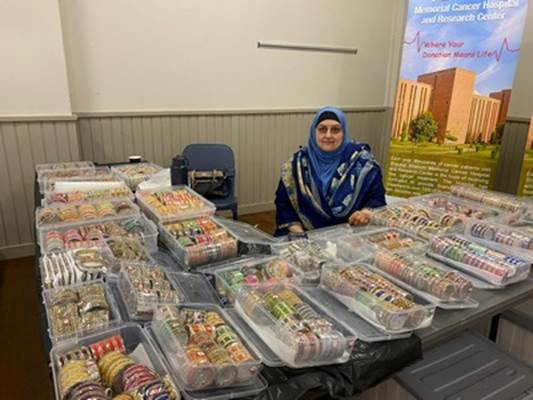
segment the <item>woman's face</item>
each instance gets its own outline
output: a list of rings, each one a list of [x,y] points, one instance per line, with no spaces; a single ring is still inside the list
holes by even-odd
[[[319,148],[323,151],[328,152],[332,152],[336,150],[341,145],[343,138],[343,134],[341,124],[337,121],[328,119],[320,122],[316,128],[316,141]]]

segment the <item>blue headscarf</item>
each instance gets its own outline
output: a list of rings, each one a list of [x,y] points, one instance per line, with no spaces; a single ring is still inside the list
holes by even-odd
[[[349,135],[347,131],[346,120],[344,113],[339,109],[335,107],[324,107],[317,112],[310,127],[309,134],[308,145],[309,159],[312,167],[320,181],[320,185],[323,195],[326,194],[335,172],[341,161],[340,156],[350,141]],[[326,152],[320,149],[316,140],[316,130],[320,116],[326,112],[330,112],[335,114],[340,122],[343,134],[343,138],[340,146],[335,150],[331,152]]]

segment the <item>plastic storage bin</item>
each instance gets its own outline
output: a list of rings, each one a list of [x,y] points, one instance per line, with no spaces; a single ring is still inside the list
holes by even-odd
[[[40,193],[43,194],[46,192],[55,191],[55,182],[79,182],[108,180],[111,179],[118,182],[118,180],[110,174],[110,169],[107,167],[85,167],[83,168],[67,169],[43,171],[38,174],[38,181],[40,189]],[[70,187],[68,191],[75,190]]]
[[[377,250],[373,258],[371,267],[393,283],[444,309],[461,309],[478,307],[479,303],[470,297],[473,287],[472,282],[461,274],[439,263],[433,262],[424,256],[397,252],[391,252],[387,250]]]
[[[271,254],[273,245],[279,240],[249,224],[224,218],[217,217],[213,217],[216,222],[225,229],[238,240],[238,255]]]
[[[116,165],[111,167],[111,172],[115,174],[125,181],[131,190],[135,191],[140,183],[151,178],[155,174],[162,170],[162,167],[153,163],[127,163],[129,164]]]
[[[161,240],[170,250],[184,268],[189,269],[224,260],[238,256],[238,246],[237,239],[221,226],[211,217],[204,216],[192,220],[160,224],[159,227]]]
[[[84,190],[80,190],[65,192],[45,192],[42,204],[43,206],[47,206],[57,204],[78,204],[86,202],[90,202],[106,200],[128,199],[133,200],[134,196],[130,189],[122,182],[115,188],[108,188],[82,191]]]
[[[174,284],[170,281],[164,268],[153,264],[138,262],[122,262],[121,268],[119,273],[117,286],[127,310],[129,320],[147,321],[152,319],[154,308],[160,304],[178,304],[184,301],[184,296],[180,289],[176,288]]]
[[[52,348],[50,355],[56,400],[65,400],[74,393],[76,387],[86,387],[88,377],[93,384],[92,389],[100,393],[104,389],[108,390],[115,396],[121,393],[127,393],[142,398],[153,398],[147,393],[159,393],[160,398],[171,399],[177,399],[178,395],[165,364],[152,342],[140,326],[133,324],[125,324],[116,328],[108,329],[98,333],[58,344]],[[77,379],[69,379],[69,371],[76,366]],[[115,363],[122,374],[116,373],[109,367]],[[69,366],[72,361],[76,364]],[[102,399],[111,397],[101,396]]]
[[[242,318],[248,325],[272,350],[282,361],[285,365],[294,368],[300,368],[331,364],[344,363],[349,359],[355,338],[353,334],[333,318],[327,315],[304,293],[298,288],[288,284],[280,283],[273,285],[244,285],[238,293],[235,307]]]
[[[195,192],[187,186],[174,186],[169,188],[161,188],[153,190],[141,191],[136,191],[136,196],[138,204],[148,217],[153,220],[161,223],[192,219],[197,217],[214,214],[216,210],[215,205]]]
[[[47,254],[40,258],[39,263],[43,288],[50,289],[97,280],[103,278],[107,272],[113,269],[115,261],[110,250],[106,247],[91,247],[89,248],[81,248],[63,252]]]
[[[95,331],[107,328],[121,321],[116,303],[104,281],[95,281],[54,289],[44,290],[43,296],[48,322],[50,337],[53,343],[79,336]]]
[[[73,161],[71,162],[47,163],[42,164],[38,164],[34,167],[37,173],[47,170],[55,170],[87,168],[93,168],[95,164],[91,161]]]
[[[473,202],[454,196],[449,193],[434,193],[412,198],[409,200],[429,207],[438,209],[445,213],[451,213],[455,214],[463,221],[467,218],[473,218],[482,220],[487,219],[493,219],[500,216],[503,212],[483,205],[477,202]]]
[[[249,384],[259,373],[261,369],[261,359],[255,352],[240,336],[223,310],[216,305],[202,304],[174,306],[165,305],[157,307],[154,313],[154,317],[151,327],[171,367],[176,373],[180,387],[190,391],[244,385]]]
[[[136,261],[147,262],[152,260],[148,250],[139,239],[134,237],[122,237],[114,236],[107,239],[106,242],[117,261]]]
[[[527,204],[524,200],[512,195],[497,192],[466,185],[452,185],[450,190],[454,195],[479,202],[502,210],[514,214],[521,214],[525,212],[527,208]]]
[[[369,322],[385,332],[393,334],[402,333],[430,326],[435,310],[435,305],[402,289],[378,273],[371,270],[367,264],[353,264],[345,266],[330,266],[324,267],[321,279],[321,287],[327,290],[348,307]]]
[[[445,236],[435,237],[430,243],[430,248],[428,255],[455,268],[459,269],[482,279],[492,284],[496,287],[503,287],[509,284],[525,280],[529,274],[530,270],[531,262],[505,253],[494,250],[458,235],[447,235]]]

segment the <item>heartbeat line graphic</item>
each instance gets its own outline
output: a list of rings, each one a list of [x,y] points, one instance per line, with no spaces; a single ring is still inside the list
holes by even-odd
[[[521,48],[514,49],[510,48],[509,42],[507,37],[505,37],[502,42],[500,46],[499,50],[490,51],[491,55],[492,53],[497,62],[499,62],[502,56],[504,51],[511,53],[517,53]],[[421,39],[421,33],[422,32],[418,31],[415,36],[412,40],[405,40],[404,43],[406,45],[411,45],[416,43],[417,51],[419,53],[427,42]]]

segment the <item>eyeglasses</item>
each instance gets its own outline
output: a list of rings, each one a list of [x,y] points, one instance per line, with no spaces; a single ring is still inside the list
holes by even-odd
[[[319,125],[317,128],[318,133],[321,134],[326,134],[328,131],[329,130],[331,134],[338,134],[342,132],[342,128],[340,126],[336,125],[329,127],[325,125]]]

